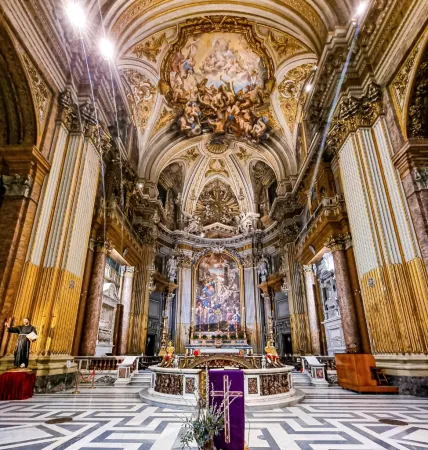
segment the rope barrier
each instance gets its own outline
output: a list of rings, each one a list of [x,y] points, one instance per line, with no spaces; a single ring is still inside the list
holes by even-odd
[[[80,393],[78,389],[79,383],[79,377],[80,375],[80,379],[84,382],[87,383],[91,382],[91,386],[90,389],[94,389],[95,387],[94,382],[95,384],[95,369],[93,369],[92,373],[87,377],[85,378],[81,371],[79,370],[75,372],[75,389],[72,394],[76,394]]]

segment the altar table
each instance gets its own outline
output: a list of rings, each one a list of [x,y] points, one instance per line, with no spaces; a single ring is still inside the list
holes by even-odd
[[[31,372],[21,371],[9,371],[0,375],[0,400],[24,400],[33,397],[33,390],[36,378],[36,374]]]

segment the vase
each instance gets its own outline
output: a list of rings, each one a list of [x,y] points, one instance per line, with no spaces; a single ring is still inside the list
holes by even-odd
[[[214,444],[214,441],[212,437],[211,439],[206,442],[202,447],[199,447],[199,450],[217,450]]]

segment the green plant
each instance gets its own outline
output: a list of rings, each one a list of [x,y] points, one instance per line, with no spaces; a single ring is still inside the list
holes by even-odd
[[[197,339],[200,337],[196,334],[194,334],[193,337],[193,339]]]
[[[204,334],[203,336],[202,334],[202,339],[207,339],[208,337],[208,336]]]
[[[238,338],[240,339],[244,339],[244,335],[245,337],[244,333],[239,333]]]
[[[225,340],[229,339],[228,338],[228,337],[225,333],[223,336],[222,334],[222,339]]]
[[[195,440],[200,450],[224,429],[224,417],[223,404],[219,405],[212,405],[208,408],[203,408],[201,405],[197,407],[196,417],[187,417],[184,423],[184,427],[188,430],[181,436],[182,449],[190,449],[190,444]]]

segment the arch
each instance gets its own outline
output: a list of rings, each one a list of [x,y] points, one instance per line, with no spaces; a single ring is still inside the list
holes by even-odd
[[[405,103],[404,116],[404,126],[405,138],[428,138],[428,105],[426,83],[428,75],[428,33],[427,33],[422,51],[419,54],[415,63],[412,80],[410,82]]]
[[[37,124],[34,105],[30,88],[25,71],[20,61],[21,61],[6,27],[1,22],[0,29],[0,116],[6,119],[0,122],[0,146],[11,145],[37,145]]]

